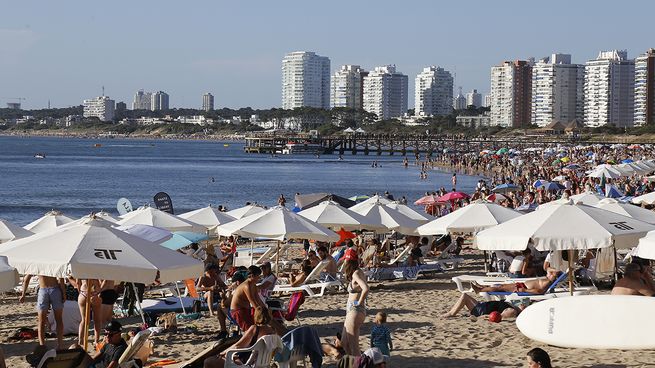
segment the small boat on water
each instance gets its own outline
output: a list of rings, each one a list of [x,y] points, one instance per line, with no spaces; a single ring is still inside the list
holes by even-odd
[[[325,148],[321,144],[308,141],[300,142],[289,141],[282,150],[282,154],[312,154],[319,155],[325,152]]]
[[[98,143],[94,144],[94,147],[102,147],[102,144]]]
[[[39,159],[45,159],[46,157],[47,156],[43,153],[36,153],[34,156],[34,158]]]
[[[224,147],[229,147],[229,144],[223,144]]]

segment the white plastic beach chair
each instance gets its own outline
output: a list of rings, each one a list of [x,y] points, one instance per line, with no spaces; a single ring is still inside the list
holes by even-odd
[[[463,292],[461,293],[474,292],[470,284],[470,283],[474,282],[480,285],[485,286],[490,286],[500,284],[512,283],[529,281],[538,279],[538,277],[528,278],[511,278],[506,275],[508,274],[499,274],[495,276],[489,275],[485,276],[469,275],[461,275],[450,278],[457,286],[458,291]],[[467,289],[464,285],[465,282],[469,282],[469,287]]]
[[[152,350],[152,342],[149,338],[152,332],[149,330],[143,330],[136,334],[131,340],[127,348],[119,359],[119,368],[141,368],[136,362],[135,359],[139,359],[144,366],[146,361],[150,354]]]
[[[282,339],[277,335],[265,335],[258,339],[252,347],[239,349],[231,349],[226,351],[225,368],[251,367],[254,368],[266,368],[270,367],[274,354],[283,348]],[[236,353],[251,352],[251,355],[247,362],[243,364],[237,364],[234,360]]]
[[[411,246],[406,246],[394,259],[390,260],[388,264],[391,265],[395,264],[404,260],[409,254],[411,250]]]
[[[342,285],[340,281],[336,280],[331,280],[321,281],[320,279],[321,273],[323,273],[328,264],[328,261],[321,261],[306,278],[302,285],[296,287],[292,287],[287,284],[279,284],[274,287],[273,293],[291,293],[299,291],[305,291],[309,297],[323,296],[325,292],[328,288],[337,288]],[[318,288],[318,292],[313,291]]]

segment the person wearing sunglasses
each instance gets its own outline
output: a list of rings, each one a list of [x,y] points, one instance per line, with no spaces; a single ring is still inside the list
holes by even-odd
[[[115,368],[119,368],[119,360],[121,356],[127,348],[127,344],[121,336],[122,326],[117,320],[112,320],[106,324],[104,328],[104,345],[93,357],[94,367]]]

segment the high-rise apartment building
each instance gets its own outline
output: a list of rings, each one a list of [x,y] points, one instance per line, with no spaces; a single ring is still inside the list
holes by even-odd
[[[402,116],[407,112],[408,98],[408,76],[396,71],[395,65],[382,66],[377,67],[364,78],[364,85],[363,108],[367,111],[376,114],[379,120],[384,120]]]
[[[635,62],[627,58],[627,50],[601,51],[596,59],[588,61],[585,65],[584,100],[584,108],[585,124],[594,127],[610,124],[621,127],[632,126],[634,122]]]
[[[516,60],[518,61],[506,61],[499,65],[491,68],[491,124],[506,127],[522,127],[530,124],[531,118],[531,106],[532,62],[528,61]]]
[[[486,94],[484,97],[484,102],[483,106],[488,108],[491,107],[492,102],[491,98],[491,94]]]
[[[477,89],[473,89],[472,91],[466,94],[466,103],[467,107],[470,106],[474,106],[477,108],[482,107],[482,96],[481,94],[477,92]]]
[[[96,98],[88,99],[83,101],[83,117],[96,117],[102,121],[109,121],[113,120],[115,111],[115,101],[111,99],[107,96],[101,96]]]
[[[329,58],[317,55],[313,52],[298,51],[290,53],[285,56],[282,62],[282,109],[292,109],[303,106],[328,109],[330,105],[330,62]]]
[[[450,72],[440,67],[432,66],[422,69],[424,70],[415,77],[415,116],[443,116],[452,113],[453,87],[453,78]]]
[[[540,60],[533,66],[532,79],[532,123],[542,127],[556,121],[566,124],[576,119],[581,123],[584,119],[584,65],[571,64],[571,54],[552,54],[551,56]]]
[[[655,49],[651,48],[645,53],[635,59],[635,76],[634,99],[634,124],[639,126],[647,124],[655,124]]]
[[[339,70],[335,72],[331,79],[330,107],[345,107],[357,109],[363,109],[363,79],[368,73],[363,70],[359,65],[343,65]]]
[[[152,93],[151,100],[151,110],[153,111],[164,110],[168,110],[169,108],[169,95],[166,93],[162,91],[157,91],[159,92]]]
[[[144,92],[144,90],[140,90],[135,94],[132,106],[132,110],[151,110],[151,103],[152,93],[148,92]]]
[[[453,98],[452,101],[452,107],[456,110],[465,110],[467,107],[467,102],[466,98],[462,93],[461,88],[460,86],[458,95]]]
[[[214,109],[214,96],[210,93],[206,93],[203,95],[202,104],[202,109],[205,111],[210,111]]]

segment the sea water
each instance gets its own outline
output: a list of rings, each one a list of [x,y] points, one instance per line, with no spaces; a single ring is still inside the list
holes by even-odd
[[[300,154],[275,156],[243,153],[243,143],[232,142],[167,140],[56,138],[44,137],[0,137],[0,217],[23,226],[54,208],[71,217],[77,218],[93,211],[105,210],[117,216],[116,203],[122,197],[129,199],[134,207],[146,204],[153,205],[153,196],[161,190],[169,194],[176,214],[210,205],[223,205],[231,209],[243,206],[248,201],[268,206],[276,206],[278,196],[283,193],[287,199],[287,207],[293,207],[295,192],[305,194],[323,192],[338,194],[345,197],[390,192],[396,199],[405,196],[410,203],[423,196],[426,191],[435,191],[440,187],[451,188],[451,173],[430,171],[427,180],[419,180],[419,167],[410,164],[406,169],[402,164],[403,155],[382,155],[344,154],[342,161],[337,154],[316,156]],[[479,178],[462,175],[458,177],[458,190],[471,192]],[[42,152],[47,157],[39,160],[33,156]],[[407,156],[410,163],[414,163],[414,156]],[[375,160],[378,167],[372,167]]]

